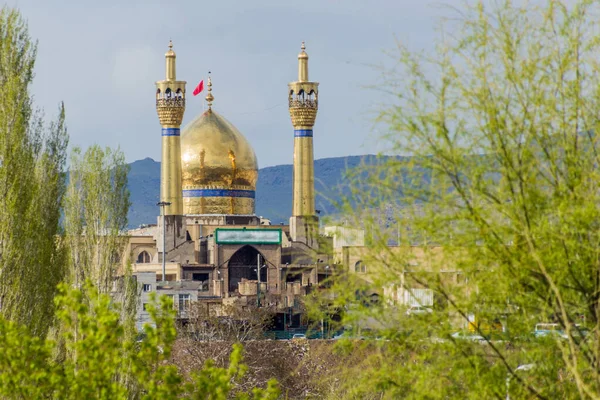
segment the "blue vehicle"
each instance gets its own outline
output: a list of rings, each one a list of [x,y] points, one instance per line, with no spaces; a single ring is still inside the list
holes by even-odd
[[[568,338],[567,334],[564,329],[560,324],[554,323],[540,323],[535,325],[535,329],[533,333],[536,338],[542,337],[555,336],[564,339]],[[574,324],[571,329],[571,333],[572,337],[585,337],[589,331],[587,329],[578,324]]]

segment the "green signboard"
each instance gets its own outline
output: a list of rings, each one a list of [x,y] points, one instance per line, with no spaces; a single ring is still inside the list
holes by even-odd
[[[282,229],[239,229],[217,228],[215,231],[216,244],[281,244],[282,238]]]

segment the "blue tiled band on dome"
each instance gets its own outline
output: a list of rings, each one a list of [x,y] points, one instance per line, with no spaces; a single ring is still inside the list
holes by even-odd
[[[299,130],[294,130],[294,136],[297,137],[313,137],[313,130],[311,129],[297,129]]]
[[[162,136],[180,136],[180,128],[162,128]]]
[[[244,198],[248,198],[255,199],[255,191],[251,190],[241,190],[219,189],[187,189],[183,191],[183,197],[223,197]]]

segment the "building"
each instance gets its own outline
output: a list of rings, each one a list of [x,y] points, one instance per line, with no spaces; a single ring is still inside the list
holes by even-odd
[[[275,328],[281,330],[300,326],[302,297],[323,287],[327,280],[343,269],[372,284],[371,273],[377,272],[378,264],[395,263],[395,275],[384,274],[390,281],[363,294],[371,301],[384,300],[387,304],[405,307],[439,305],[445,300],[437,298],[431,289],[416,284],[410,277],[416,271],[441,273],[442,279],[453,285],[464,285],[462,274],[452,265],[431,269],[444,250],[438,245],[423,246],[423,240],[410,231],[404,232],[398,221],[393,227],[398,239],[373,261],[363,227],[346,225],[320,227],[315,205],[313,144],[313,129],[318,110],[318,83],[308,80],[308,56],[303,42],[298,58],[298,80],[288,84],[288,104],[294,134],[292,214],[288,225],[274,225],[255,214],[255,196],[258,173],[258,162],[252,146],[240,131],[214,109],[213,83],[209,76],[207,83],[207,109],[181,129],[186,103],[186,82],[176,79],[176,56],[171,43],[165,56],[166,78],[156,83],[156,104],[161,130],[162,148],[160,210],[156,223],[130,230],[126,252],[139,286],[138,328],[150,320],[146,307],[153,293],[171,296],[180,319],[186,320],[190,303],[200,303],[217,316],[232,306],[246,307],[251,304],[270,308],[276,313]]]
[[[315,289],[328,271],[329,259],[320,252],[319,221],[315,211],[313,144],[313,128],[318,110],[318,83],[308,80],[308,56],[303,42],[298,58],[298,80],[290,83],[288,88],[289,110],[294,131],[293,194],[292,214],[289,225],[273,226],[255,214],[255,195],[258,172],[257,158],[250,143],[235,127],[215,110],[212,79],[208,77],[206,98],[207,110],[180,129],[186,105],[186,82],[176,79],[176,56],[171,42],[165,55],[166,78],[156,83],[156,106],[160,124],[162,145],[160,204],[161,213],[156,224],[129,231],[129,242],[126,250],[141,288],[139,324],[145,323],[149,315],[143,310],[152,292],[173,296],[175,306],[181,311],[180,317],[185,318],[185,309],[190,302],[203,302],[218,312],[223,304],[247,304],[255,301],[271,307],[278,313],[278,320],[298,323],[298,299]]]

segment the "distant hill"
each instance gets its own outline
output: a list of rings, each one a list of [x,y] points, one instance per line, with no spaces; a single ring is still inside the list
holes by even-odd
[[[131,193],[131,199],[132,205],[129,212],[129,227],[136,227],[142,224],[155,223],[159,210],[156,204],[159,200],[160,184],[160,163],[149,158],[131,163],[128,185]],[[256,214],[268,218],[275,224],[282,222],[287,223],[291,213],[292,201],[292,165],[280,165],[260,169],[257,186],[256,201]],[[371,155],[319,159],[315,161],[315,188],[317,193],[316,202],[316,208],[320,210],[322,216],[336,212],[334,207],[329,199],[337,199],[341,193],[347,193],[348,189],[344,178],[347,170],[357,167],[363,162],[367,164],[374,164],[378,157]]]
[[[156,205],[159,200],[160,190],[160,163],[150,158],[145,159],[136,161],[130,164],[130,170],[128,176],[128,187],[130,191],[130,197],[131,205],[128,216],[129,228],[137,227],[142,224],[157,223],[156,216],[160,213]]]

